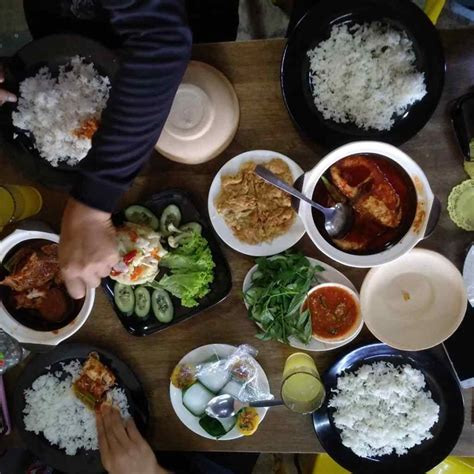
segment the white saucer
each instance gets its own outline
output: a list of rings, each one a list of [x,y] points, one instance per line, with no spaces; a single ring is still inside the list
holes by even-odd
[[[219,71],[206,63],[191,61],[188,66],[181,84],[178,89],[169,115],[155,149],[164,156],[174,161],[187,164],[199,164],[210,160],[218,155],[230,144],[238,128],[240,113],[238,100],[232,85],[228,79]]]
[[[292,335],[289,339],[290,346],[299,349],[309,351],[320,352],[332,350],[343,346],[354,340],[358,335],[362,329],[363,325],[363,320],[351,338],[341,342],[327,343],[312,338],[309,344],[304,344]],[[339,271],[327,264],[314,258],[306,257],[312,265],[319,265],[324,268],[324,271],[317,273],[318,280],[322,283],[337,283],[345,286],[357,293],[357,291],[355,287],[349,279]],[[244,280],[242,290],[244,293],[250,288],[252,275],[257,268],[255,264],[248,272]],[[248,309],[247,305],[244,300],[244,303]]]
[[[294,181],[304,173],[299,165],[286,156],[276,152],[265,150],[256,150],[243,153],[233,158],[226,163],[215,176],[210,188],[208,198],[208,211],[211,222],[215,230],[221,239],[228,245],[235,250],[241,253],[252,256],[268,256],[280,253],[288,249],[297,243],[305,233],[305,227],[297,214],[293,224],[285,234],[276,238],[272,241],[253,245],[240,241],[233,233],[215,207],[214,202],[221,190],[221,177],[225,175],[237,174],[241,166],[245,162],[252,161],[261,164],[276,158],[283,160],[288,165],[293,177]]]
[[[448,259],[438,253],[423,249],[415,249],[392,262],[370,270],[362,284],[360,297],[362,316],[368,328],[379,340],[396,349],[413,351],[428,349],[443,342],[456,330],[461,323],[467,309],[467,293],[461,273]]]

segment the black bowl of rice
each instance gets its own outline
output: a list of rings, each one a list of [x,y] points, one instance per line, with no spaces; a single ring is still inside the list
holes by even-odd
[[[392,2],[384,0],[321,0],[298,23],[291,34],[284,52],[281,68],[281,87],[286,106],[293,121],[303,133],[318,142],[330,147],[338,146],[355,140],[375,140],[400,145],[418,133],[429,120],[436,108],[444,86],[445,64],[443,49],[437,31],[426,15],[413,2],[406,0]]]

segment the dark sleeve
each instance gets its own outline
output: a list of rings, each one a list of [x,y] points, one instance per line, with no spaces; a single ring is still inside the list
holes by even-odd
[[[190,31],[187,25],[184,0],[102,0],[103,7],[109,12],[112,25],[123,40],[124,54],[119,70],[114,80],[108,103],[102,114],[101,124],[92,141],[92,148],[80,165],[78,181],[71,193],[74,198],[91,207],[109,212],[113,211],[118,200],[149,157],[167,118],[176,90],[180,83],[190,57],[192,41]]]

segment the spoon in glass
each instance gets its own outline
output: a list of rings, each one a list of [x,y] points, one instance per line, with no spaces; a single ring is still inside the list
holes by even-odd
[[[326,231],[330,237],[337,238],[344,237],[352,227],[354,217],[352,207],[345,203],[337,203],[334,207],[327,208],[311,200],[296,189],[285,182],[263,166],[257,165],[255,173],[264,180],[287,193],[307,203],[319,211],[324,215],[325,222],[324,226]]]
[[[284,401],[275,399],[267,400],[261,400],[244,403],[228,394],[217,396],[209,401],[205,410],[207,415],[214,418],[227,418],[233,416],[243,408],[248,407],[267,407],[284,405]]]

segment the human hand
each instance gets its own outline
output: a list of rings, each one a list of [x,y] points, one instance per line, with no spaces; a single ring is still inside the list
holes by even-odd
[[[141,435],[132,419],[127,420],[126,422],[122,419],[118,410],[104,403],[101,408],[100,412],[96,414],[96,418],[99,446],[102,464],[109,474],[163,474],[167,472],[158,465],[154,454],[151,448]]]
[[[17,101],[17,97],[12,93],[0,88],[0,106],[2,105],[6,102],[15,102]],[[4,75],[3,65],[1,63],[0,66],[0,83],[3,83],[5,78]]]
[[[105,212],[91,208],[70,197],[63,215],[59,248],[59,262],[64,281],[70,295],[76,299],[84,298],[87,288],[97,288],[100,284],[101,278],[108,276],[112,267],[120,260],[117,249],[116,236],[110,213]]]

